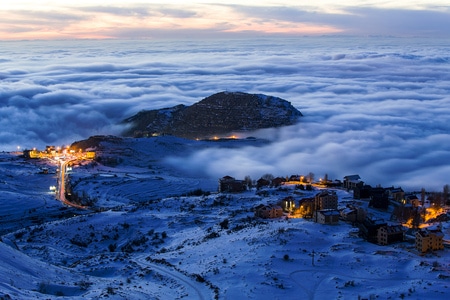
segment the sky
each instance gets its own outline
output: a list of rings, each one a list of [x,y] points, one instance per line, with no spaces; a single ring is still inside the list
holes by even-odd
[[[450,6],[446,0],[436,0],[386,1],[382,0],[366,1],[337,1],[325,0],[309,1],[287,0],[253,1],[181,1],[137,1],[101,1],[97,0],[83,1],[51,1],[17,0],[15,1],[1,1],[0,6],[0,40],[55,39],[154,39],[231,38],[241,38],[259,36],[281,36],[328,35],[333,34],[366,36],[370,35],[395,36],[450,37]]]

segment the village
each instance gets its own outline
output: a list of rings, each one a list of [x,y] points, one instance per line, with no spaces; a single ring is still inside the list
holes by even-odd
[[[358,228],[358,235],[369,242],[381,245],[387,245],[402,242],[413,242],[419,255],[431,252],[444,250],[444,246],[448,246],[449,242],[444,240],[441,223],[448,221],[449,201],[448,185],[442,193],[427,193],[423,188],[421,192],[405,193],[401,187],[396,188],[392,187],[384,188],[380,186],[373,187],[364,183],[359,175],[349,175],[340,180],[329,181],[326,175],[318,181],[314,181],[314,175],[311,173],[305,176],[299,175],[292,175],[288,177],[277,177],[267,174],[253,182],[248,176],[243,180],[238,180],[230,176],[220,177],[218,191],[222,193],[240,193],[252,188],[256,188],[257,194],[262,195],[267,192],[266,188],[276,188],[280,189],[293,186],[294,191],[292,195],[282,198],[276,203],[264,205],[260,204],[254,208],[255,217],[268,219],[285,218],[304,218],[325,225],[337,225],[341,222],[347,222]],[[354,195],[349,201],[338,201],[337,190],[344,190]],[[367,211],[370,210],[379,212],[384,216],[389,216],[389,220],[377,217]],[[312,197],[302,197],[302,191],[309,191],[316,194]]]
[[[65,158],[68,156],[75,159],[95,159],[96,155],[95,151],[83,151],[82,149],[78,149],[78,150],[70,148],[70,146],[64,147],[50,145],[46,146],[45,150],[39,150],[35,148],[31,149],[32,150],[27,149],[23,150],[23,154],[24,158],[31,159],[54,159]]]
[[[159,296],[169,292],[176,298],[193,297],[200,293],[202,299],[243,297],[263,299],[265,295],[280,295],[288,298],[323,299],[395,299],[407,297],[411,299],[444,299],[448,286],[448,241],[447,197],[445,190],[438,193],[427,191],[408,192],[399,187],[368,186],[365,174],[344,176],[339,180],[330,180],[327,176],[310,174],[276,177],[269,174],[238,177],[217,175],[192,177],[164,161],[170,151],[181,151],[169,136],[158,139],[130,139],[96,148],[94,159],[77,159],[77,153],[84,158],[83,151],[48,147],[48,156],[42,159],[17,159],[15,163],[26,179],[5,169],[5,182],[23,184],[33,178],[34,188],[23,197],[14,194],[14,203],[23,199],[21,203],[10,209],[20,221],[15,230],[5,226],[4,242],[36,261],[48,261],[53,265],[68,269],[90,284],[86,290],[78,290],[86,299],[95,293],[103,295],[130,295],[131,291],[153,293],[155,286],[164,286]],[[80,278],[59,280],[53,294],[69,295],[67,285],[77,291]],[[48,280],[38,275],[30,291],[49,292]],[[46,191],[45,186],[63,178],[64,165],[67,184],[55,193]],[[50,169],[49,175],[40,175],[35,169],[45,167]],[[42,207],[35,210],[29,205],[36,203]]]
[[[294,175],[283,177],[275,177],[270,174],[266,174],[257,180],[252,180],[248,176],[242,181],[230,176],[225,176],[219,179],[218,193],[240,193],[255,188],[258,195],[266,195],[268,188],[275,189],[290,187],[294,190],[293,194],[283,198],[276,203],[266,205],[260,204],[254,208],[255,217],[268,219],[285,218],[303,218],[325,225],[337,225],[341,222],[347,222],[358,228],[360,236],[369,242],[381,245],[387,245],[400,242],[412,241],[419,254],[441,250],[450,243],[444,240],[441,223],[449,220],[448,214],[450,202],[449,185],[444,186],[443,192],[428,193],[423,189],[419,192],[406,193],[401,187],[386,187],[366,185],[358,174],[345,176],[341,180],[329,180],[327,174],[315,182],[313,172],[306,175]],[[66,147],[47,146],[45,150],[41,151],[35,149],[23,151],[24,157],[30,159],[78,160],[96,160],[96,152],[77,150]],[[353,195],[353,199],[346,201],[339,201],[336,190],[344,190]],[[375,216],[367,211],[371,209],[383,213],[383,216],[389,216],[389,220]],[[314,196],[303,197],[303,191],[312,192]]]

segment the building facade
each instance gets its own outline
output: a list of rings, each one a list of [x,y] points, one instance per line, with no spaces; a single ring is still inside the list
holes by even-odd
[[[265,218],[279,218],[283,216],[283,209],[279,206],[274,206],[260,205],[256,207],[255,211],[255,215],[256,217]]]
[[[386,245],[391,244],[397,242],[402,242],[404,239],[404,230],[402,226],[400,225],[386,225],[388,226],[383,226],[377,229],[377,243],[380,245]]]
[[[348,190],[352,190],[358,185],[363,184],[363,182],[359,179],[361,179],[359,175],[355,174],[356,175],[349,175],[344,177],[343,182],[343,188],[347,189]]]
[[[316,211],[315,217],[315,221],[318,223],[323,224],[338,224],[339,222],[339,218],[340,214],[338,210],[334,209],[328,209],[326,210],[322,210]]]
[[[315,210],[317,210],[337,209],[338,205],[338,197],[335,191],[331,191],[325,190],[315,195]]]
[[[444,249],[443,240],[444,235],[440,229],[422,229],[417,231],[415,237],[415,244],[416,248],[419,252],[424,253],[430,251],[440,250]]]
[[[219,179],[219,183],[218,192],[221,193],[237,193],[242,192],[246,190],[246,185],[244,181],[242,180],[237,180],[234,178],[230,176],[226,176],[224,177]]]

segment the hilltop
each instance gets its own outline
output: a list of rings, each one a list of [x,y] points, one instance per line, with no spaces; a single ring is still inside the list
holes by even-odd
[[[132,136],[171,135],[190,139],[205,138],[210,138],[214,136],[224,136],[236,132],[246,132],[258,129],[294,125],[303,114],[290,104],[292,103],[280,98],[261,94],[251,94],[239,92],[221,92],[212,95],[190,106],[178,105],[173,107],[154,110],[142,111],[132,117],[125,119],[124,123],[130,125],[129,129],[123,135]]]

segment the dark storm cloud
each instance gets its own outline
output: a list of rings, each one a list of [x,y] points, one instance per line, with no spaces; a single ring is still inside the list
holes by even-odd
[[[222,149],[210,148],[187,156],[172,157],[168,161],[188,172],[202,172],[213,177],[250,175],[255,179],[266,173],[283,176],[299,173],[315,172],[317,179],[326,173],[333,179],[358,172],[368,184],[401,185],[405,188],[440,188],[448,182],[450,154],[449,131],[450,117],[450,53],[445,42],[428,39],[362,39],[331,37],[322,38],[216,41],[159,42],[155,41],[102,41],[20,42],[2,43],[0,55],[0,127],[0,145],[6,150],[21,147],[42,147],[48,144],[66,144],[96,134],[120,134],[119,122],[143,109],[153,109],[194,103],[214,93],[225,90],[263,93],[280,97],[292,102],[304,115],[299,124],[281,129],[262,130],[248,134],[269,139],[271,143],[264,146],[238,149]]]

